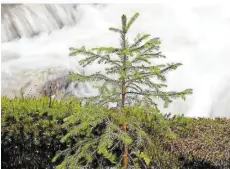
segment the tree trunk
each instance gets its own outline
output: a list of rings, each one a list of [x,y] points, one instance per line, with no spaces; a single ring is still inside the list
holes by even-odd
[[[126,169],[127,169],[128,161],[128,147],[125,143],[124,145],[123,160],[123,168]],[[125,86],[125,79],[122,83],[122,113],[125,113],[124,109],[123,109],[125,105],[125,97],[126,93]],[[126,123],[126,121],[124,120],[122,124],[122,129],[125,133],[126,131],[126,126],[127,128]]]
[[[122,106],[122,112],[125,113],[124,109],[126,97],[126,77],[123,77],[122,82],[122,103],[121,108]],[[123,161],[123,168],[126,169],[127,169],[128,163],[128,145],[126,144],[124,144]],[[127,57],[128,56],[124,55],[123,62],[123,70],[126,75],[126,63]],[[126,127],[127,129],[126,122],[126,121],[125,118],[122,124],[122,129],[125,133],[126,131]],[[125,34],[124,32],[122,39],[123,39],[123,49],[126,49]]]
[[[124,149],[123,158],[123,168],[126,169],[127,169],[128,163],[128,147],[125,143],[124,145]],[[127,132],[126,131],[126,123],[124,120],[122,126],[123,131]]]

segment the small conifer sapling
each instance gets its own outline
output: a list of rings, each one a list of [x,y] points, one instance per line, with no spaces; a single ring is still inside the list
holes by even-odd
[[[125,113],[124,108],[132,102],[133,104],[146,105],[157,108],[156,100],[160,99],[164,102],[164,106],[167,107],[174,99],[179,98],[185,99],[186,95],[192,94],[192,89],[188,89],[181,91],[165,91],[166,86],[166,73],[176,69],[183,64],[179,63],[173,63],[153,65],[151,59],[164,58],[166,57],[159,51],[161,42],[159,38],[153,38],[148,34],[139,34],[138,33],[133,43],[128,41],[128,32],[131,26],[138,17],[140,13],[135,13],[128,21],[126,15],[122,15],[121,20],[121,28],[109,28],[110,31],[117,33],[120,37],[120,47],[99,47],[90,49],[86,49],[84,46],[80,48],[70,48],[70,56],[83,55],[87,56],[79,63],[85,67],[95,62],[100,64],[103,63],[108,65],[103,74],[101,71],[89,75],[77,74],[71,74],[71,77],[79,81],[98,81],[102,84],[98,87],[99,91],[99,96],[90,97],[93,99],[100,99],[98,104],[105,105],[111,102],[115,103],[119,106],[122,113]],[[128,162],[128,146],[124,144],[123,157],[123,168],[127,168]],[[122,124],[122,128],[125,132],[127,127],[125,119]],[[142,97],[141,101],[136,99],[138,95]]]

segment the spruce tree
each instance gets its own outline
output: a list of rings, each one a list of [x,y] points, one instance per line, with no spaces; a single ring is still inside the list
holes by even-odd
[[[98,87],[100,95],[91,97],[88,99],[99,99],[98,104],[105,105],[111,102],[116,103],[120,109],[121,112],[125,113],[125,107],[130,104],[147,105],[150,107],[158,108],[156,101],[160,99],[164,102],[164,106],[167,107],[174,99],[179,98],[185,99],[186,95],[191,94],[193,90],[189,89],[181,91],[169,91],[165,90],[166,86],[166,73],[176,69],[183,64],[179,63],[173,63],[154,65],[151,63],[152,59],[165,58],[160,51],[160,46],[161,42],[159,38],[152,37],[148,34],[138,34],[133,42],[128,41],[128,32],[131,26],[138,17],[140,13],[135,13],[128,21],[126,15],[122,15],[121,20],[121,28],[110,27],[109,30],[116,33],[120,36],[120,47],[98,47],[90,49],[86,49],[84,46],[80,48],[70,48],[70,56],[83,55],[87,57],[79,62],[84,67],[96,62],[100,64],[103,63],[108,65],[103,74],[101,71],[89,75],[81,74],[71,74],[71,78],[81,81],[98,81],[101,85]],[[123,168],[127,168],[128,160],[128,146],[124,143],[123,162]],[[122,126],[123,131],[126,131],[126,120],[124,120]],[[142,97],[141,101],[136,99],[138,95]]]

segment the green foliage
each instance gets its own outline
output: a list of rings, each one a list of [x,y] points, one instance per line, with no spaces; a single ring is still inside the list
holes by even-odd
[[[127,154],[129,157],[129,165],[139,166],[139,162],[145,160],[141,163],[145,166],[149,165],[152,158],[147,153],[144,145],[149,146],[149,148],[154,147],[150,138],[150,135],[143,130],[140,126],[150,127],[153,131],[157,128],[162,136],[175,137],[175,135],[171,132],[168,133],[168,128],[161,125],[155,125],[151,126],[153,121],[153,117],[158,108],[156,102],[157,99],[161,99],[166,107],[175,99],[180,98],[185,99],[186,95],[192,94],[192,90],[188,89],[179,92],[166,90],[166,75],[169,71],[176,70],[182,63],[172,63],[156,65],[152,65],[152,59],[165,58],[159,50],[161,42],[159,38],[153,38],[148,34],[137,34],[133,43],[129,43],[127,33],[131,26],[138,17],[140,13],[135,13],[128,22],[126,15],[121,15],[121,28],[109,28],[109,30],[119,34],[120,38],[120,45],[118,48],[114,47],[100,47],[88,49],[84,46],[80,48],[70,48],[70,56],[83,55],[87,57],[79,62],[79,63],[85,67],[95,62],[109,65],[104,74],[99,71],[89,75],[81,74],[74,74],[70,75],[71,78],[80,81],[98,81],[102,84],[98,87],[99,91],[99,95],[88,100],[93,101],[97,100],[97,105],[90,114],[95,120],[91,122],[98,122],[103,119],[107,124],[101,135],[98,137],[89,134],[94,126],[87,118],[69,132],[65,138],[72,136],[76,138],[81,132],[82,127],[86,135],[84,139],[89,140],[94,142],[86,142],[74,146],[79,148],[73,151],[78,152],[65,159],[65,165],[68,164],[72,168],[82,164],[88,167],[93,158],[97,156],[97,153],[102,155],[112,163],[116,161],[116,165],[120,165],[120,160],[118,155],[113,154],[110,149],[114,142],[118,142],[124,144],[124,150],[123,167],[127,169]],[[117,103],[117,107],[121,108],[114,114],[103,109],[101,106],[108,105],[109,102]],[[151,114],[142,113],[142,109],[137,111],[124,107],[132,105],[140,106],[144,110],[146,110],[146,105],[153,108]],[[131,150],[127,150],[128,145],[135,155],[135,157],[139,159],[138,163],[130,154]],[[84,158],[84,162],[81,164],[82,156],[85,152],[88,156]],[[93,149],[99,142],[99,151]],[[80,115],[77,115],[75,121],[80,121]],[[142,100],[137,100],[137,96],[142,96]],[[81,149],[87,145],[86,151]],[[159,124],[165,124],[162,120]],[[94,116],[94,113],[101,115]],[[137,115],[140,119],[135,119]],[[118,127],[122,125],[122,130]],[[146,117],[143,121],[139,120]],[[98,106],[100,110],[95,109]],[[87,158],[90,154],[91,158]],[[140,140],[135,139],[140,137]]]
[[[164,116],[160,114],[158,110],[151,108],[125,107],[126,114],[117,109],[110,109],[96,105],[88,104],[72,115],[66,118],[65,118],[63,126],[68,132],[62,139],[63,142],[67,142],[73,138],[77,143],[63,151],[60,151],[57,156],[64,155],[65,157],[64,161],[56,168],[62,168],[67,165],[70,169],[78,167],[93,168],[99,168],[107,166],[121,167],[122,155],[122,150],[123,144],[129,145],[129,167],[139,168],[146,167],[160,161],[161,167],[165,165],[162,158],[162,154],[173,159],[172,155],[171,158],[168,153],[164,153],[163,146],[159,140],[164,139],[168,140],[173,139],[171,130],[169,127],[169,123],[165,120]],[[121,125],[125,118],[126,119],[127,125],[127,132],[122,131]],[[161,155],[157,154],[161,151]]]
[[[74,146],[79,148],[73,151],[78,152],[65,159],[65,165],[68,164],[72,168],[82,164],[88,167],[93,158],[97,156],[97,153],[102,155],[112,163],[119,165],[121,160],[115,161],[120,157],[112,153],[110,149],[114,142],[121,142],[124,147],[123,167],[127,169],[127,156],[129,156],[129,165],[132,164],[138,168],[139,164],[130,154],[131,150],[127,150],[128,145],[134,152],[135,156],[141,161],[144,166],[150,164],[151,159],[146,150],[144,145],[149,146],[149,150],[153,145],[149,133],[147,133],[140,127],[143,125],[149,127],[153,130],[158,129],[161,131],[161,135],[171,137],[176,137],[172,132],[167,133],[168,129],[157,125],[150,126],[153,120],[154,112],[159,111],[155,100],[161,99],[166,107],[175,99],[180,98],[185,99],[186,95],[192,94],[192,90],[188,89],[179,92],[166,90],[166,75],[169,71],[176,70],[182,63],[172,63],[156,65],[152,65],[152,59],[165,58],[159,50],[161,42],[159,38],[153,38],[148,34],[137,34],[134,42],[129,43],[127,33],[131,26],[138,17],[140,13],[135,13],[128,22],[126,15],[121,15],[121,28],[110,28],[108,29],[120,35],[120,47],[100,47],[88,49],[84,46],[80,48],[70,48],[70,56],[83,55],[87,57],[79,62],[84,67],[96,62],[99,64],[103,63],[108,65],[104,74],[99,71],[89,75],[81,74],[71,74],[70,78],[80,81],[97,81],[102,84],[98,87],[99,91],[99,95],[88,100],[93,101],[97,100],[97,105],[94,110],[89,114],[96,120],[91,122],[98,122],[103,119],[107,124],[101,135],[98,137],[89,134],[94,126],[87,118],[69,132],[65,138],[72,136],[76,138],[80,134],[83,127],[86,135],[84,139],[89,140],[94,142],[86,142]],[[104,110],[101,106],[108,105],[109,102],[117,103],[117,107],[122,108],[117,110],[116,114]],[[153,108],[151,115],[144,113],[140,110],[136,111],[131,107],[126,110],[125,106],[130,106],[133,105],[139,106],[146,110],[146,105]],[[84,162],[81,164],[82,156],[85,152],[88,156],[84,158]],[[99,151],[94,150],[97,143],[101,143],[99,146]],[[86,152],[81,149],[87,144]],[[75,121],[80,121],[78,114]],[[142,96],[141,100],[136,99],[138,96]],[[143,122],[139,120],[146,117]],[[162,120],[159,124],[165,124]],[[101,115],[94,116],[94,113]],[[140,119],[135,119],[137,115]],[[98,106],[100,110],[95,109]],[[141,138],[139,141],[135,138]],[[118,128],[122,125],[122,129]],[[91,158],[87,158],[90,154]]]
[[[45,97],[37,98],[19,98],[9,99],[5,97],[2,97],[1,100],[2,105],[1,110],[1,127],[2,149],[2,166],[7,169],[8,168],[53,168],[55,164],[52,164],[51,161],[57,150],[61,150],[66,148],[66,145],[62,144],[59,140],[67,133],[61,126],[64,118],[72,114],[74,108],[77,104],[77,100],[74,105],[71,104],[71,100],[61,101],[53,100],[52,108],[48,107],[49,102],[49,98]],[[58,164],[60,160],[58,159],[56,164]]]
[[[87,57],[79,62],[82,66],[87,66],[95,62],[107,64],[110,66],[105,69],[104,74],[100,72],[88,75],[76,74],[72,74],[70,78],[80,81],[98,81],[102,83],[99,87],[99,96],[96,98],[100,98],[100,102],[103,106],[109,102],[114,102],[122,107],[136,101],[136,96],[141,95],[143,98],[141,102],[137,101],[142,105],[146,105],[157,108],[156,103],[156,99],[162,99],[166,108],[174,99],[179,98],[185,99],[185,96],[192,93],[192,89],[188,89],[178,92],[165,90],[166,86],[166,73],[176,69],[183,64],[179,63],[172,63],[157,65],[152,65],[151,60],[159,58],[164,58],[166,57],[159,52],[161,42],[159,38],[153,38],[148,34],[137,34],[137,35],[133,43],[128,42],[127,33],[131,26],[138,17],[140,13],[135,13],[128,22],[126,15],[122,15],[121,20],[121,28],[110,28],[110,30],[120,35],[120,47],[99,47],[90,49],[86,49],[84,46],[80,48],[70,48],[70,56],[83,55]]]
[[[116,108],[110,109],[90,104],[83,106],[76,100],[53,101],[52,109],[48,107],[49,99],[45,97],[39,98],[19,98],[9,99],[2,96],[1,113],[2,163],[2,167],[7,169],[16,168],[68,168],[68,163],[70,168],[81,168],[84,166],[89,166],[89,168],[100,168],[120,166],[122,154],[122,142],[129,144],[129,165],[135,168],[144,168],[148,167],[165,169],[172,168],[178,168],[185,169],[189,168],[200,169],[206,168],[217,169],[226,169],[230,168],[230,162],[229,157],[230,147],[229,143],[230,137],[230,120],[225,118],[207,119],[198,119],[188,118],[181,116],[176,116],[172,118],[167,118],[160,113],[156,109],[145,107],[125,107],[126,114],[122,113]],[[125,133],[121,128],[121,123],[125,117],[127,120],[127,132]],[[75,159],[79,159],[78,163]]]
[[[205,118],[200,118],[196,119],[176,117],[175,120],[177,127],[175,131],[179,138],[170,143],[171,150],[181,157],[184,168],[198,168],[199,164],[207,165],[203,168],[221,168],[225,169],[230,168],[230,133],[229,135],[230,129],[230,119],[224,118],[209,119]],[[179,126],[182,124],[181,128]]]

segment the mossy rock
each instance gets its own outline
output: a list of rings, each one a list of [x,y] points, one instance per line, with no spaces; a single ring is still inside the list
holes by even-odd
[[[179,121],[186,121],[184,127],[179,127],[179,122],[176,130],[174,127],[174,131],[178,138],[172,141],[169,146],[171,150],[178,155],[182,165],[185,168],[203,168],[201,167],[210,168],[219,168],[224,169],[230,168],[230,119],[224,118],[217,118],[213,119],[205,118],[184,118]]]

